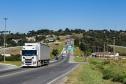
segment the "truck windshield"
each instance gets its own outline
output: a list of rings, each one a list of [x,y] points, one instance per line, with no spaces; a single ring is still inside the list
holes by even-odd
[[[25,56],[33,56],[37,55],[37,50],[22,50],[22,55]]]

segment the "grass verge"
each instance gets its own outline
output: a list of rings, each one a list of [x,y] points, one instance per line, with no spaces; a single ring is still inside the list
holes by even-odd
[[[0,63],[10,64],[18,66],[18,67],[21,66],[21,61],[4,61],[6,62],[1,61]]]
[[[77,56],[75,56],[74,61],[77,62],[84,62],[85,61],[83,57]]]
[[[109,81],[111,80],[105,80],[101,77],[103,76],[101,72],[92,68],[93,67],[89,64],[80,64],[79,68],[78,68],[71,73],[68,77],[68,80],[64,83],[67,84],[120,84],[120,83]]]

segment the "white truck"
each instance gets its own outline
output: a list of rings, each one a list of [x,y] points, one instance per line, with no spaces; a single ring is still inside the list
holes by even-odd
[[[22,60],[22,67],[28,67],[26,66],[37,67],[43,65],[47,64],[45,65],[49,64],[50,54],[50,49],[47,45],[40,43],[25,43],[25,44],[22,49],[21,53],[22,57],[21,60],[22,58],[21,62]]]

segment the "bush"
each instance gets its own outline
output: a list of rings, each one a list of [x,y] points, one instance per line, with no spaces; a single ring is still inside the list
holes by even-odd
[[[103,79],[108,79],[112,78],[113,73],[111,69],[109,68],[107,68],[102,71],[103,75]]]
[[[117,65],[108,65],[106,66],[105,66],[102,72],[103,74],[103,79],[112,79],[112,81],[117,82],[126,82],[126,78],[125,80],[126,76],[126,75],[124,67]]]
[[[114,67],[114,71],[113,75],[112,80],[113,81],[123,82],[126,77],[125,67],[123,67],[118,65]]]
[[[95,65],[99,64],[103,64],[104,63],[103,60],[95,59],[89,59],[89,63]]]
[[[57,56],[59,53],[58,49],[53,49],[52,51],[52,55],[55,56]]]
[[[96,67],[97,68],[101,70],[105,69],[104,68],[103,64],[97,64]]]
[[[123,80],[125,76],[122,72],[118,72],[120,73],[114,73],[112,79],[112,81],[123,82]]]
[[[126,84],[126,78],[123,79],[123,84]]]
[[[92,66],[92,69],[97,69],[101,70],[101,71],[103,75],[103,79],[108,79],[106,80],[110,79],[114,82],[123,82],[121,83],[126,84],[126,70],[124,66],[121,66],[121,65],[114,62],[115,63],[110,63],[110,61],[108,60],[104,60],[94,59],[90,59],[89,62]]]
[[[110,64],[110,60],[105,60],[103,63],[105,64],[103,65]]]
[[[6,61],[20,61],[21,59],[20,55],[12,55],[14,56],[6,57]]]
[[[0,61],[3,61],[4,60],[4,56],[0,55]]]
[[[11,55],[13,56],[5,57],[6,61],[20,61],[21,59],[20,55]],[[4,60],[4,56],[1,55],[0,57],[0,61],[3,61]]]

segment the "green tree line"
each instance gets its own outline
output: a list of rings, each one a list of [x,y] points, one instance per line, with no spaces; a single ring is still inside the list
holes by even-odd
[[[23,45],[26,41],[27,43],[26,37],[35,36],[37,40],[35,41],[39,41],[42,40],[46,38],[45,36],[48,35],[54,35],[58,36],[63,35],[63,36],[68,35],[78,34],[82,34],[83,36],[82,38],[78,37],[73,37],[75,40],[75,44],[76,46],[80,46],[80,47],[82,50],[89,49],[93,51],[93,50],[95,51],[100,50],[98,51],[103,51],[104,43],[105,45],[110,44],[112,45],[113,43],[113,37],[115,37],[116,43],[116,45],[122,46],[126,46],[126,31],[122,30],[116,31],[118,30],[91,30],[77,29],[73,29],[65,28],[67,29],[62,30],[64,29],[54,30],[44,29],[36,30],[36,31],[34,30],[30,31],[27,33],[12,33],[7,35],[6,38],[8,46],[16,46]],[[3,36],[1,33],[0,38],[0,46],[3,46]],[[17,43],[16,43],[11,39],[22,39]],[[43,36],[39,37],[36,35],[41,35]],[[109,47],[108,50],[111,50]]]

